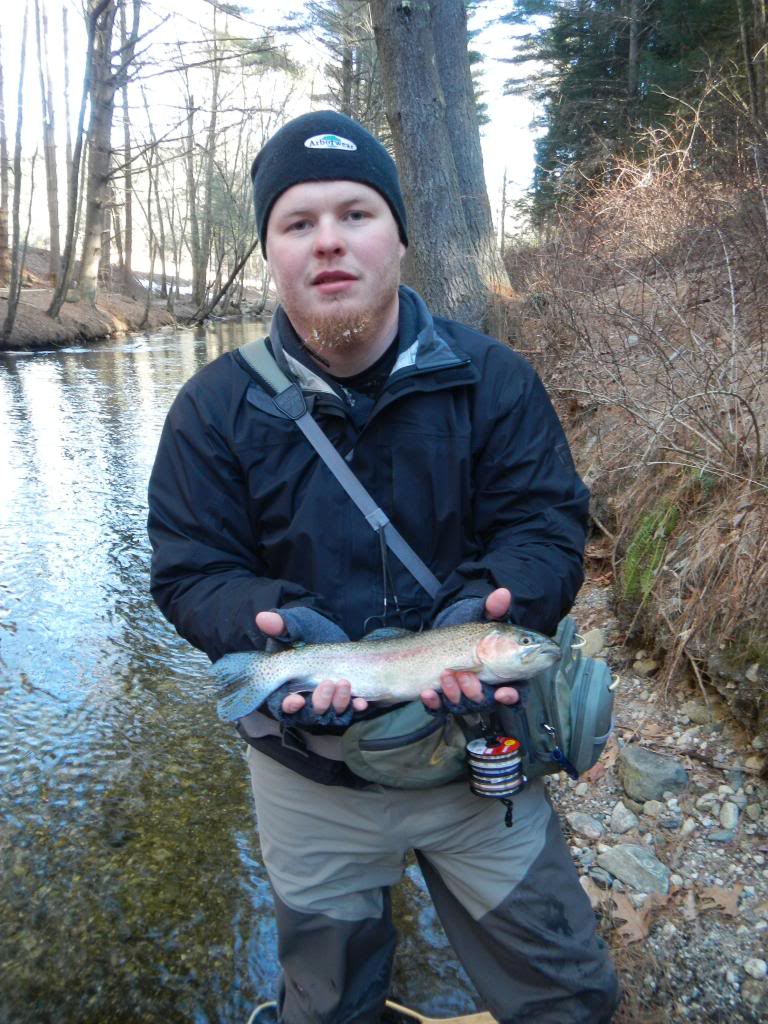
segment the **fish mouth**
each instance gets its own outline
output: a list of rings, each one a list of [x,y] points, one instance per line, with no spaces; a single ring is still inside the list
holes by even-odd
[[[533,646],[521,656],[521,662],[525,665],[543,658],[551,659],[550,664],[553,664],[561,659],[561,652],[559,646],[552,641],[548,640],[540,644]]]

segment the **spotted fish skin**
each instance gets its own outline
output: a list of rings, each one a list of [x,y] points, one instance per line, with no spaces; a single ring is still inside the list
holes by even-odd
[[[519,626],[496,622],[483,622],[446,627],[423,632],[343,643],[303,645],[268,654],[258,651],[231,653],[218,660],[210,670],[219,687],[218,714],[223,721],[234,721],[259,708],[273,691],[289,682],[293,691],[310,692],[323,680],[351,681],[353,695],[375,702],[398,703],[416,699],[424,689],[440,690],[440,674],[446,670],[475,672],[484,683],[499,684],[525,680],[548,668],[560,658],[559,648],[550,638]]]

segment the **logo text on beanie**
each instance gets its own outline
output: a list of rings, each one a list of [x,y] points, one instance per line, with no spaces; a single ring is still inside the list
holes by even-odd
[[[304,141],[304,147],[315,149],[325,149],[354,151],[358,147],[351,141],[331,133],[312,136]]]

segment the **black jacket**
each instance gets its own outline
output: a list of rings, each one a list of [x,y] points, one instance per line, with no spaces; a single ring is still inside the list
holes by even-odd
[[[513,595],[512,620],[551,635],[572,603],[582,581],[582,558],[587,522],[588,493],[576,474],[562,428],[538,377],[528,364],[507,347],[457,322],[431,317],[418,295],[401,288],[400,355],[366,426],[358,433],[345,410],[344,394],[290,356],[284,367],[299,377],[313,414],[365,486],[444,585],[434,603],[393,556],[388,565],[400,604],[419,608],[426,619],[460,598],[485,596],[497,586],[509,587]],[[181,635],[215,660],[227,652],[263,647],[265,639],[253,623],[257,611],[296,606],[311,607],[339,624],[353,640],[363,635],[366,618],[381,613],[383,592],[380,545],[372,530],[291,420],[281,418],[238,354],[230,351],[203,368],[182,387],[167,416],[149,486],[149,533],[153,548],[152,595]]]

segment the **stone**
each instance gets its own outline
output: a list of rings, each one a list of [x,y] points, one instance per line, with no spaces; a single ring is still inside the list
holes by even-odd
[[[678,812],[667,811],[667,812],[660,814],[657,820],[661,827],[668,830],[676,830],[680,828],[682,823],[682,814]]]
[[[696,725],[706,725],[713,721],[713,717],[711,709],[706,705],[694,700],[690,700],[683,704],[680,709],[680,713],[690,719],[690,721]]]
[[[636,827],[640,823],[637,817],[621,800],[615,804],[611,814],[610,825],[611,831],[617,834],[623,834]]]
[[[583,635],[583,645],[581,649],[581,653],[583,657],[596,657],[604,651],[605,645],[605,638],[604,631],[599,628],[593,628]]]
[[[687,817],[684,821],[681,829],[681,833],[684,837],[690,834],[696,829],[697,825],[695,819],[691,817]]]
[[[592,866],[589,871],[589,875],[600,888],[607,889],[611,887],[612,877],[610,873],[601,868]]]
[[[723,828],[727,830],[734,830],[737,826],[739,818],[739,808],[734,802],[726,801],[722,806],[720,812],[720,822]]]
[[[758,1011],[765,1008],[767,991],[764,981],[760,981],[750,978],[746,978],[742,986],[741,991],[743,1000],[751,1005]],[[766,1019],[762,1015],[760,1019]]]
[[[657,818],[664,807],[664,806],[659,800],[649,800],[644,803],[643,810],[644,814],[650,817]]]
[[[566,815],[566,819],[574,832],[589,839],[596,840],[602,837],[604,829],[601,823],[595,818],[590,815],[580,812],[571,812]]]
[[[701,727],[699,726],[693,726],[682,733],[675,741],[678,747],[689,748],[696,746],[699,739]]]
[[[706,834],[705,838],[710,842],[725,843],[731,842],[736,834],[730,830],[717,830]]]
[[[751,977],[757,980],[763,980],[768,974],[768,965],[765,960],[756,957],[747,959],[743,965],[745,972]]]
[[[711,810],[718,802],[718,798],[716,794],[712,792],[708,792],[698,798],[695,803],[696,808],[703,810]]]
[[[683,791],[688,785],[688,774],[676,759],[655,753],[637,745],[628,745],[620,751],[617,761],[619,777],[625,792],[630,798],[642,802],[661,799],[665,791],[676,793]]]
[[[660,667],[658,662],[650,658],[636,660],[632,666],[634,673],[642,678],[646,678],[654,674]]]
[[[766,757],[759,755],[752,755],[747,757],[744,763],[747,770],[756,772],[757,773],[762,773],[766,766]]]
[[[642,892],[657,892],[668,895],[670,870],[661,863],[647,847],[627,844],[617,846],[607,852],[599,854],[597,858],[598,866],[603,868],[632,889]]]
[[[575,787],[574,791],[577,796],[582,797],[589,795],[590,788],[589,784],[585,782],[579,782]]]
[[[682,876],[674,872],[670,877],[670,883],[678,888],[683,886],[684,880]]]
[[[762,811],[761,805],[757,803],[753,803],[746,806],[744,810],[746,815],[752,821],[757,822],[760,818]]]

